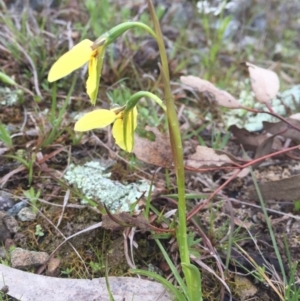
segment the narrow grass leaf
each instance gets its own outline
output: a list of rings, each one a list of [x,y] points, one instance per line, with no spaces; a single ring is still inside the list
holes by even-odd
[[[155,240],[163,255],[165,260],[166,260],[173,274],[181,289],[185,295],[187,299],[183,299],[185,300],[188,300],[188,290],[186,285],[177,270],[177,269],[171,260],[168,254],[158,239],[155,239]]]
[[[187,300],[183,294],[174,286],[171,283],[161,276],[157,274],[156,273],[138,269],[130,269],[129,272],[152,278],[159,282],[166,287],[169,291],[173,293],[177,301],[187,301]]]
[[[269,216],[268,215],[264,201],[258,184],[252,168],[250,168],[252,179],[254,183],[255,188],[259,198],[263,213],[264,213],[265,219],[271,238],[272,242],[275,252],[277,258],[280,266],[280,268],[284,281],[285,285],[287,283],[285,269],[283,263],[282,258],[280,254],[276,240],[274,233]],[[281,295],[279,294],[278,294],[279,296]]]
[[[108,271],[109,273],[108,264],[108,259],[106,256],[106,261],[105,268],[106,266],[105,273],[105,280],[107,291],[109,296],[109,300],[111,301],[115,301],[115,300],[111,292],[110,285],[109,286],[109,281],[108,276],[109,278]]]

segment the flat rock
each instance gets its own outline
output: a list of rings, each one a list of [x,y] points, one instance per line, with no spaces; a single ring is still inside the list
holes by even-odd
[[[110,301],[107,291],[107,287],[105,282],[105,278],[97,278],[92,280],[80,279],[72,279],[48,277],[25,272],[8,267],[0,264],[0,287],[7,285],[9,289],[8,295],[23,301],[75,301]],[[169,301],[173,300],[162,285],[152,281],[128,277],[108,277],[110,288],[115,301],[129,301],[136,300],[151,301],[155,300],[160,301]]]
[[[20,248],[15,248],[11,253],[11,263],[13,268],[24,269],[28,269],[39,266],[46,263],[49,259],[49,255],[45,252],[40,252],[30,251]]]
[[[18,232],[19,226],[17,221],[13,216],[7,215],[3,215],[2,218],[3,223],[11,234],[14,234]]]

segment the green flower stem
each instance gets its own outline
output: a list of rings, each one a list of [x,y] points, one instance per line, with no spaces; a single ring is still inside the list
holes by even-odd
[[[115,41],[118,37],[128,30],[132,28],[137,27],[141,28],[148,32],[155,40],[157,40],[157,36],[153,30],[150,27],[143,23],[139,22],[124,22],[114,27],[98,38],[94,43],[92,47],[93,49],[97,49],[100,46],[104,45],[108,45]]]
[[[149,98],[153,100],[165,111],[166,111],[166,108],[163,102],[159,97],[152,93],[147,91],[139,91],[131,96],[127,102],[126,105],[125,112],[128,112],[133,109],[133,108],[141,98],[145,97]]]
[[[121,35],[128,30],[135,27],[139,27],[143,29],[149,33],[156,41],[157,37],[155,33],[151,28],[144,24],[140,22],[124,22],[114,27],[99,37],[93,44],[91,48],[95,50],[97,49],[99,53],[98,52],[96,76],[98,83],[95,89],[90,96],[92,105],[95,105],[97,98],[99,86],[99,82],[101,77],[101,72],[103,64],[105,51],[107,46],[113,42]]]
[[[124,141],[127,141],[126,136],[128,120],[129,114],[133,114],[132,110],[141,97],[149,97],[158,103],[166,112],[170,136],[171,145],[174,161],[174,165],[176,174],[178,191],[178,221],[177,238],[182,266],[188,288],[189,300],[202,300],[200,285],[200,274],[196,276],[195,267],[190,264],[189,252],[187,240],[186,210],[185,193],[185,179],[183,157],[183,151],[178,119],[171,90],[168,62],[163,38],[158,20],[151,0],[147,0],[150,14],[154,24],[154,31],[145,24],[138,22],[125,22],[115,27],[97,39],[92,48],[95,49],[102,45],[106,46],[111,43],[122,34],[129,29],[135,27],[139,27],[145,30],[157,41],[159,49],[162,66],[161,70],[161,74],[164,85],[164,95],[166,103],[166,110],[161,100],[152,93],[143,91],[135,93],[128,101],[124,112],[123,121],[126,126],[124,126]],[[135,129],[131,129],[132,134]]]
[[[151,0],[147,0],[148,5],[153,22],[160,54],[162,66],[161,73],[164,86],[164,92],[167,110],[167,117],[169,129],[171,146],[173,155],[177,181],[178,195],[178,223],[177,238],[182,266],[188,289],[190,300],[202,300],[200,274],[199,272],[197,277],[194,271],[197,268],[190,264],[189,251],[187,240],[186,210],[185,193],[185,178],[183,156],[183,151],[178,119],[171,90],[169,72],[168,61],[165,48],[164,41],[159,23]]]
[[[186,214],[185,191],[183,155],[182,143],[179,128],[179,124],[171,91],[170,85],[169,70],[165,47],[159,23],[156,16],[153,6],[150,0],[148,0],[148,5],[150,8],[150,12],[154,25],[155,30],[157,34],[157,41],[161,59],[163,75],[165,99],[166,103],[167,111],[166,110],[167,116],[172,150],[174,159],[176,176],[177,177],[178,193],[178,204],[179,226],[178,236],[181,260],[184,263],[190,264],[188,249],[186,229]]]

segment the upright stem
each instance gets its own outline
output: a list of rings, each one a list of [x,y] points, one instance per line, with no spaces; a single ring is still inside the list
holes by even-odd
[[[164,85],[164,93],[167,110],[166,111],[170,136],[171,146],[174,160],[178,191],[178,223],[177,237],[180,253],[181,263],[190,264],[187,240],[186,213],[185,190],[185,181],[183,157],[183,151],[178,119],[177,116],[174,103],[174,99],[171,92],[168,61],[163,38],[159,23],[151,0],[147,0],[151,16],[154,23],[154,27],[157,37],[157,41],[159,49],[162,66],[162,77]],[[184,269],[184,272],[187,280],[190,276],[185,274],[190,271]]]

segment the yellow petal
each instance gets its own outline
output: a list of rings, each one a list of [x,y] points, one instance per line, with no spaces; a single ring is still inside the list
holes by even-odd
[[[92,105],[95,105],[97,98],[98,93],[98,89],[100,84],[101,73],[103,64],[104,56],[106,48],[105,46],[102,46],[95,50],[93,54],[93,59],[90,61],[89,66],[89,76],[86,84],[87,90],[87,94],[89,95]]]
[[[116,141],[116,143],[119,147],[128,152],[131,152],[133,148],[134,142],[134,130],[136,129],[137,123],[137,110],[135,106],[132,111],[129,113],[128,120],[126,126],[126,142],[125,144],[124,135],[124,119],[120,118],[116,120],[113,126],[112,133]]]
[[[97,73],[97,58],[93,56],[89,62],[88,71],[89,75],[86,84],[87,94],[89,95],[90,99],[92,99],[94,95],[94,93],[97,87],[98,82]]]
[[[77,121],[75,125],[74,130],[80,132],[87,131],[98,128],[102,128],[107,126],[115,121],[116,117],[115,113],[109,110],[101,109],[97,110],[95,110],[86,114]]]
[[[85,39],[75,46],[69,51],[60,57],[54,64],[51,68],[48,75],[48,81],[51,82],[55,81],[69,74],[75,70],[79,68],[89,61],[93,52],[91,48],[93,42],[87,39]]]
[[[124,150],[126,150],[125,143],[124,145],[123,132],[123,119],[118,118],[114,123],[112,130],[112,134],[115,139],[116,144],[121,148]]]

